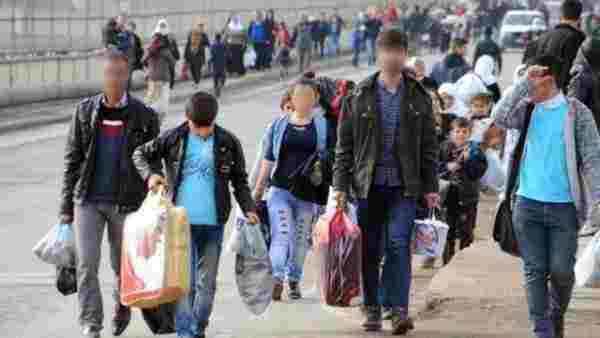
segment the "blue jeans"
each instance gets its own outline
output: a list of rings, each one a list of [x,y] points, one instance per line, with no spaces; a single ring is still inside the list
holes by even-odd
[[[328,36],[327,45],[328,43],[327,54],[329,56],[336,56],[338,53],[340,46],[340,38],[337,34],[333,34]]]
[[[367,52],[368,64],[370,66],[372,66],[376,64],[376,39],[368,38],[366,41]]]
[[[551,337],[555,335],[548,328],[552,322],[565,314],[571,299],[575,279],[574,268],[578,244],[578,223],[574,203],[544,203],[518,196],[513,217],[515,230],[520,247],[523,260],[530,319],[534,325],[536,334],[540,337]]]
[[[203,334],[208,326],[213,307],[216,291],[219,262],[222,250],[223,236],[224,227],[220,226],[213,227],[209,226],[192,226],[191,235],[191,273],[192,277],[190,293],[179,301],[176,309],[176,331],[178,336],[183,337],[193,337]]]
[[[272,235],[272,239],[270,253],[273,269],[273,274],[276,279],[283,282],[286,278],[290,282],[300,282],[302,278],[305,259],[310,246],[310,239],[318,208],[315,204],[299,200],[286,190],[275,187],[271,187],[270,195],[267,201],[269,213]]]
[[[416,200],[403,198],[402,189],[374,186],[371,190],[367,199],[358,200],[358,221],[363,232],[363,265],[364,305],[369,306],[381,306],[381,300],[378,296],[381,277],[385,294],[385,302],[395,311],[406,315],[408,311],[412,272],[410,243],[416,215]],[[385,257],[382,275],[380,277],[380,265],[383,253]]]

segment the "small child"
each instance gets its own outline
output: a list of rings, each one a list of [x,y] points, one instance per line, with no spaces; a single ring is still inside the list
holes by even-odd
[[[213,69],[214,95],[218,98],[220,97],[221,91],[225,84],[226,78],[227,50],[225,46],[222,41],[222,36],[219,32],[215,36],[214,42],[211,47],[210,50]]]
[[[473,126],[471,140],[481,143],[483,140],[484,134],[492,124],[493,120],[490,116],[490,114],[493,104],[493,96],[488,92],[482,92],[484,93],[477,94],[472,97],[469,103],[469,110],[468,117],[473,122]]]
[[[283,42],[282,40],[282,45],[281,49],[280,49],[276,59],[277,63],[281,66],[280,73],[280,79],[283,80],[289,76],[289,69],[291,65],[291,52],[288,43],[284,40]]]
[[[477,211],[479,200],[480,180],[487,170],[487,160],[478,142],[470,141],[473,126],[472,122],[465,118],[458,118],[453,121],[450,139],[441,146],[440,159],[440,179],[449,182],[448,192],[443,206],[446,210],[446,219],[449,226],[449,230],[446,248],[443,257],[444,265],[448,264],[454,256],[456,248],[456,240],[460,240],[460,251],[474,243],[474,230],[476,225]]]

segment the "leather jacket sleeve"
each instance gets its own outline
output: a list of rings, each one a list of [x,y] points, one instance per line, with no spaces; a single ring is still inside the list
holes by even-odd
[[[79,180],[84,157],[84,150],[81,141],[81,128],[79,118],[79,113],[80,107],[78,107],[71,120],[65,149],[64,160],[64,165],[61,197],[60,214],[73,216],[74,203],[73,199],[75,186]]]
[[[234,148],[233,153],[234,158],[233,163],[231,180],[234,191],[233,192],[237,202],[245,213],[250,212],[255,212],[256,208],[255,202],[252,197],[248,182],[248,174],[246,168],[246,162],[242,147],[239,140],[237,138],[233,137]]]
[[[167,138],[166,134],[164,134],[147,143],[136,148],[132,156],[133,162],[138,172],[144,181],[146,181],[154,174],[163,176],[162,160],[166,155],[167,145],[166,147]]]
[[[352,99],[349,99],[344,102],[341,113],[342,118],[338,128],[338,136],[337,145],[335,153],[335,160],[333,172],[333,186],[337,191],[349,193],[349,191],[352,174],[352,168],[354,160],[354,140],[352,108],[351,103]]]
[[[438,170],[437,166],[439,153],[439,147],[435,125],[433,114],[431,111],[423,115],[423,125],[421,139],[422,139],[421,150],[421,177],[423,185],[423,194],[433,193],[437,193],[439,189],[438,174]]]

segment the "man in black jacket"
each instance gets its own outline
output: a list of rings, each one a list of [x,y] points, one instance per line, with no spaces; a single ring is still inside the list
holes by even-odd
[[[108,237],[111,250],[111,264],[116,280],[114,295],[116,305],[113,320],[113,334],[119,336],[129,324],[131,314],[129,308],[120,305],[119,290],[122,234],[125,216],[139,207],[146,193],[144,182],[135,169],[131,157],[135,148],[156,137],[159,131],[158,118],[153,111],[135,98],[125,93],[129,73],[127,56],[117,50],[111,49],[106,51],[104,69],[104,93],[84,100],[78,105],[71,122],[64,159],[64,174],[62,186],[61,223],[74,225],[78,259],[77,273],[78,277],[79,321],[86,337],[99,338],[103,323],[103,305],[98,271],[101,257],[101,247],[104,230],[108,228]]]
[[[219,104],[212,95],[198,91],[186,104],[186,123],[166,132],[154,140],[136,149],[133,158],[139,172],[147,181],[150,189],[154,189],[160,185],[168,185],[170,189],[170,197],[176,205],[185,207],[192,227],[192,248],[197,259],[196,270],[191,273],[198,277],[189,297],[192,301],[190,313],[187,299],[178,304],[175,327],[179,337],[205,337],[205,331],[208,325],[215,297],[219,260],[221,252],[225,226],[232,208],[229,185],[233,185],[235,198],[251,224],[259,223],[254,200],[251,196],[243,151],[239,140],[231,133],[215,124]],[[163,176],[162,162],[165,162],[166,180]]]
[[[560,58],[563,63],[561,76],[559,80],[559,85],[566,93],[570,78],[569,73],[574,60],[581,45],[585,39],[585,34],[579,29],[582,10],[582,3],[578,0],[564,0],[561,6],[561,15],[560,24],[550,31],[544,34],[539,38],[531,42],[526,48],[522,63],[527,64],[529,60],[542,55],[552,55]]]
[[[363,81],[356,89],[345,106],[343,113],[345,117],[340,124],[334,171],[334,186],[339,208],[345,208],[348,193],[358,204],[358,220],[363,232],[363,262],[364,302],[366,309],[366,320],[362,326],[368,331],[379,331],[382,326],[381,304],[378,297],[380,285],[380,265],[384,244],[386,256],[382,279],[387,297],[385,306],[392,309],[392,325],[394,334],[405,334],[414,328],[412,320],[408,318],[408,306],[411,278],[411,264],[410,241],[416,215],[416,202],[424,197],[429,208],[437,207],[439,200],[436,164],[439,151],[434,123],[430,96],[420,83],[404,70],[407,53],[407,38],[404,33],[391,29],[380,34],[377,42],[378,52],[378,62],[381,66],[381,71]]]
[[[473,58],[473,65],[477,64],[477,60],[484,55],[488,55],[492,57],[497,62],[498,66],[498,70],[501,74],[502,66],[502,50],[496,42],[492,39],[493,31],[493,27],[487,25],[484,32],[484,39],[477,44],[475,52]]]

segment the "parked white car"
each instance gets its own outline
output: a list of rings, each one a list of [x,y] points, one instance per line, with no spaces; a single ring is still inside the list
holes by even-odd
[[[543,14],[539,11],[523,10],[508,11],[503,20],[500,32],[500,46],[503,48],[524,48],[531,33],[537,33],[546,31],[548,27]]]

